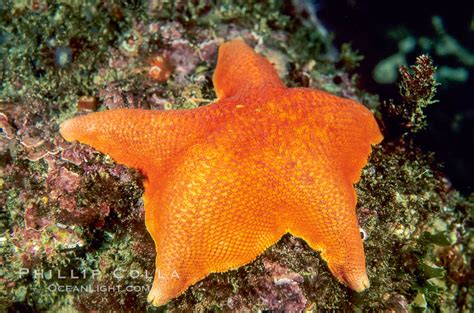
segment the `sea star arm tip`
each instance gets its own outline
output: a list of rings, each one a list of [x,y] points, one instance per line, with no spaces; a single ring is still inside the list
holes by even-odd
[[[233,96],[237,94],[245,93],[251,89],[258,89],[271,87],[278,88],[286,88],[271,63],[265,58],[257,53],[241,39],[236,39],[220,45],[217,65],[213,77],[213,81],[216,92],[219,99]]]

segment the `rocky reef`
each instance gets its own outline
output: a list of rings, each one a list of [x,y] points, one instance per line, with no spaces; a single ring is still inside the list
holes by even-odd
[[[260,309],[273,311],[332,310],[401,312],[435,310],[472,312],[472,220],[474,196],[463,196],[453,188],[434,155],[420,149],[414,144],[413,133],[422,132],[426,124],[424,109],[436,104],[436,61],[425,55],[419,56],[412,67],[401,67],[401,98],[383,100],[358,88],[357,66],[363,57],[348,44],[337,47],[307,2],[251,1],[176,1],[121,2],[117,1],[48,2],[42,0],[22,3],[11,1],[0,6],[0,57],[0,200],[1,250],[0,309],[12,311],[75,310],[80,311],[134,309],[138,311],[243,311]],[[153,275],[155,251],[144,224],[144,210],[141,198],[143,178],[139,172],[114,163],[110,158],[84,145],[66,143],[58,133],[58,125],[67,118],[87,112],[126,107],[162,110],[192,108],[208,104],[215,98],[211,79],[219,44],[234,37],[241,37],[272,62],[287,85],[319,88],[363,103],[375,113],[387,139],[374,150],[357,186],[358,202],[357,210],[366,253],[371,288],[359,295],[336,282],[319,255],[298,238],[287,235],[253,262],[237,270],[211,275],[162,308],[153,308],[145,302]]]

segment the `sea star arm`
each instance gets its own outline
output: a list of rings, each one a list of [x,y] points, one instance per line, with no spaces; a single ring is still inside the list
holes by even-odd
[[[158,175],[161,170],[166,168],[170,160],[193,143],[216,127],[222,118],[218,110],[211,110],[213,105],[190,110],[156,111],[136,109],[120,109],[94,113],[78,117],[68,120],[61,125],[60,131],[62,136],[68,141],[78,141],[91,146],[100,151],[109,155],[117,162],[139,169],[147,176]]]
[[[303,113],[306,125],[312,128],[312,134],[313,138],[309,138],[305,141],[316,143],[323,146],[330,155],[335,165],[339,167],[347,179],[352,183],[358,182],[362,169],[366,164],[371,151],[371,146],[380,143],[383,138],[382,134],[372,112],[364,106],[354,100],[338,97],[320,90],[304,88],[293,88],[288,90],[289,97],[293,103],[289,103],[288,106],[297,107],[294,103],[300,103],[300,107],[305,107],[311,110]]]
[[[329,269],[338,280],[355,291],[361,292],[370,286],[366,271],[365,256],[358,223],[355,212],[356,198],[354,187],[340,180],[329,177],[306,191],[307,197],[303,197],[301,208],[305,206],[306,210],[300,210],[296,208],[287,220],[290,233],[305,240],[314,250],[321,251],[321,256],[328,264]]]
[[[338,280],[352,289],[360,292],[369,287],[369,281],[367,277],[364,252],[355,211],[357,201],[354,184],[359,180],[362,168],[366,164],[372,145],[380,142],[383,138],[376,121],[371,112],[359,103],[352,100],[340,98],[321,91],[297,88],[290,90],[288,98],[293,102],[292,106],[298,113],[298,103],[308,111],[299,112],[304,121],[301,126],[293,125],[295,142],[290,142],[286,150],[299,152],[292,157],[302,164],[291,173],[285,176],[293,179],[292,185],[303,191],[297,198],[297,205],[287,219],[290,233],[303,238],[313,249],[321,251],[321,256],[326,260],[331,271]],[[306,151],[299,150],[300,146],[307,146]]]
[[[222,44],[219,49],[217,66],[213,76],[213,82],[218,98],[222,99],[234,96],[238,94],[244,94],[256,89],[269,88],[286,88],[278,76],[277,72],[269,61],[265,58],[258,54],[241,40],[238,39]]]
[[[232,143],[216,135],[203,142],[192,146],[185,154],[174,170],[170,171],[159,181],[152,181],[145,192],[146,219],[147,227],[156,244],[156,270],[153,285],[147,300],[156,305],[160,305],[179,295],[191,285],[213,272],[225,271],[237,268],[252,261],[282,236],[285,230],[277,210],[282,204],[277,194],[272,191],[266,176],[256,172],[254,167],[249,164],[249,159],[237,154]],[[151,212],[159,212],[154,217]]]

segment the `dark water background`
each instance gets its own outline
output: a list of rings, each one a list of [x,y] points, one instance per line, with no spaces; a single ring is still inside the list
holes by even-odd
[[[353,47],[366,57],[357,71],[361,77],[361,87],[380,96],[381,100],[392,99],[399,99],[399,91],[396,84],[381,85],[373,80],[372,73],[377,63],[398,51],[398,42],[389,36],[389,32],[401,27],[417,38],[421,36],[435,38],[436,34],[432,24],[432,16],[438,16],[442,19],[446,32],[454,37],[461,45],[472,53],[474,52],[474,1],[418,1],[414,0],[382,1],[333,0],[329,1],[314,1],[318,12],[318,16],[331,32],[337,34],[335,41],[336,47],[345,42],[351,42]],[[470,66],[468,80],[463,83],[446,83],[439,86],[436,98],[439,102],[427,109],[428,128],[415,137],[417,144],[425,150],[435,152],[436,159],[443,164],[445,173],[455,188],[466,194],[473,192],[474,160],[474,70]],[[446,65],[456,67],[464,66],[454,57],[439,57],[432,55],[435,65]],[[418,48],[407,55],[408,64],[413,64],[417,56],[424,52]]]

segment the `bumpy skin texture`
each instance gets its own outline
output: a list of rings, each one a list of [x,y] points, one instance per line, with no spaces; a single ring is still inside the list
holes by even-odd
[[[359,103],[316,90],[299,88],[289,89],[285,87],[268,61],[257,54],[241,40],[234,40],[220,46],[217,68],[214,75],[214,83],[219,99],[211,105],[195,109],[178,111],[114,110],[91,114],[66,121],[61,127],[61,133],[67,141],[77,140],[110,155],[118,162],[141,170],[146,176],[144,196],[147,228],[155,242],[157,255],[155,277],[148,299],[155,305],[164,304],[210,273],[234,269],[252,261],[267,248],[275,243],[287,232],[302,238],[326,260],[332,273],[341,282],[359,292],[370,286],[366,272],[364,252],[355,211],[356,197],[353,185],[357,181],[370,153],[371,145],[382,141],[382,136],[371,112]]]

